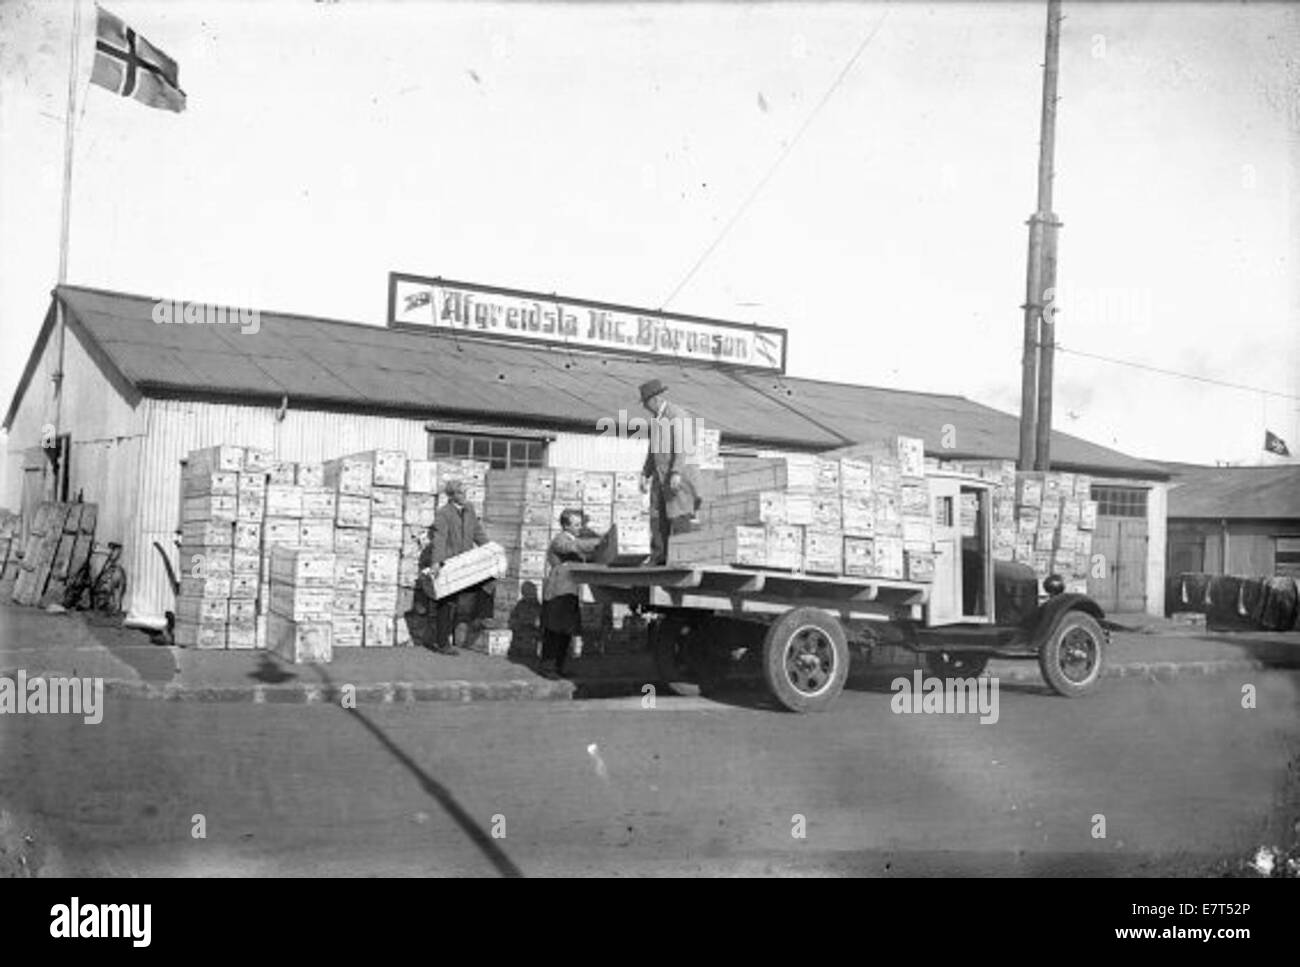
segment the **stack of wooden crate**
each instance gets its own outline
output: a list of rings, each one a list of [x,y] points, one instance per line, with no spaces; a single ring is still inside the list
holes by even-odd
[[[1096,525],[1097,505],[1091,498],[1092,478],[1086,475],[1060,472],[1021,472],[1017,480],[1017,514],[1018,528],[1014,559],[1032,566],[1040,580],[1054,572],[1064,578],[1067,590],[1086,593],[1092,553],[1092,533]]]
[[[177,644],[187,647],[227,648],[234,575],[234,549],[245,454],[243,447],[219,446],[193,452],[187,458],[181,479],[181,539],[179,553],[179,591],[176,604],[174,636]]]
[[[68,581],[76,577],[91,556],[97,519],[97,504],[47,502],[38,506],[15,579],[12,595],[13,602],[24,605],[62,604]],[[17,526],[15,518],[6,555],[11,558],[16,556]]]
[[[409,459],[406,468],[406,483],[403,506],[402,544],[399,562],[398,581],[398,616],[395,623],[395,645],[411,644],[410,631],[404,616],[414,605],[415,590],[418,584],[421,554],[428,541],[428,535],[439,505],[439,461],[420,459]]]
[[[332,660],[336,560],[334,551],[273,546],[269,556],[269,612],[267,616],[267,648],[285,660],[296,663],[324,663]]]
[[[701,510],[699,530],[669,539],[669,564],[732,564],[831,575],[873,576],[922,582],[934,580],[933,530],[922,440],[902,437],[875,446],[864,445],[853,458],[828,458],[805,454],[760,455],[759,459],[729,461],[724,470],[711,474],[710,489],[716,496]]]

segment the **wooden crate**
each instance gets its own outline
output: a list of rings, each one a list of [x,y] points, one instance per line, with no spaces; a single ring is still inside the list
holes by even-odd
[[[184,622],[178,621],[175,626],[173,638],[177,646],[184,647],[206,649],[225,649],[226,643],[227,625],[225,621],[215,624]]]
[[[400,550],[403,544],[404,533],[402,521],[400,516],[396,518],[380,517],[372,518],[369,530],[369,546],[373,549],[387,549]]]
[[[275,460],[267,474],[268,487],[272,485],[297,485],[297,465],[294,461]]]
[[[366,615],[379,614],[391,616],[397,612],[398,598],[398,589],[396,584],[380,584],[368,583],[363,593],[362,604],[362,613]]]
[[[436,495],[438,488],[438,465],[436,461],[423,459],[411,459],[407,461],[405,487],[407,493],[427,495]]]
[[[224,495],[220,496],[192,497],[182,499],[182,523],[199,522],[218,522],[232,525],[238,518],[238,497]]]
[[[334,648],[357,647],[362,647],[364,639],[364,621],[359,611],[356,613],[336,614],[332,620],[332,643]]]
[[[369,534],[367,529],[336,528],[334,532],[334,549],[337,554],[345,556],[365,556],[369,548]]]
[[[250,620],[231,621],[227,626],[227,635],[226,648],[233,650],[251,650],[258,647],[258,642],[256,617]]]
[[[354,457],[346,457],[328,461],[323,466],[322,484],[341,496],[346,495],[369,498],[373,483],[374,466],[372,462]],[[366,505],[368,513],[369,504],[367,499]]]
[[[308,550],[274,547],[270,551],[270,578],[273,584],[280,584],[303,588],[333,588],[335,580],[336,557],[333,551]]]
[[[326,663],[332,660],[332,618],[323,621],[297,622],[273,612],[267,616],[267,648],[280,657],[293,663]]]
[[[244,447],[243,470],[247,472],[265,474],[269,473],[276,460],[273,451],[267,448],[255,447]]]
[[[668,546],[668,564],[738,564],[754,566],[767,566],[767,532],[766,528],[743,525],[718,525],[671,537]]]
[[[301,518],[303,514],[303,488],[293,484],[272,483],[265,488],[265,516],[269,517],[292,518]]]
[[[469,649],[493,656],[502,657],[506,656],[510,653],[513,635],[510,629],[481,629],[469,636],[466,645]]]
[[[814,494],[817,488],[818,468],[816,456],[800,454],[768,459],[748,460],[729,467],[715,478],[719,495],[731,495],[739,493],[763,491],[785,491],[808,494]]]
[[[369,530],[371,519],[371,503],[368,495],[362,496],[340,493],[337,499],[335,521],[337,528],[354,528],[364,530]]]
[[[178,574],[198,578],[206,576],[231,576],[233,572],[233,550],[230,546],[214,545],[196,545],[183,543],[178,551]]]
[[[190,452],[186,458],[185,475],[200,475],[218,472],[238,472],[244,469],[244,448],[221,445]]]
[[[386,487],[405,488],[407,457],[403,451],[395,450],[378,449],[350,455],[347,459],[367,462],[372,468],[370,475],[372,485]]]
[[[508,566],[508,558],[505,550],[498,544],[491,542],[446,560],[434,581],[435,598],[440,598],[491,579],[505,576]]]
[[[300,524],[298,545],[303,549],[334,550],[335,542],[335,528],[332,521],[328,519],[303,519]]]
[[[486,482],[486,498],[489,503],[498,502],[521,504],[530,501],[550,504],[554,500],[555,486],[555,471],[550,468],[514,468],[488,471]]]
[[[324,487],[324,468],[322,463],[307,463],[299,462],[297,466],[294,483],[305,488],[319,488]]]
[[[295,622],[328,621],[332,619],[333,614],[335,590],[331,588],[298,588],[287,585],[278,584],[273,581],[269,589],[269,613],[283,617]]]
[[[363,646],[368,648],[381,647],[394,647],[396,617],[392,613],[383,614],[375,613],[363,615]]]

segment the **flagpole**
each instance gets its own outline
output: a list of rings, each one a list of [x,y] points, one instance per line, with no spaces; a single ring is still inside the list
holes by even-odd
[[[73,14],[69,61],[70,65],[67,90],[59,256],[57,283],[61,287],[67,280],[70,232],[70,219],[75,133],[75,116],[80,44],[82,0],[73,0]],[[60,498],[59,481],[66,475],[65,456],[58,448],[62,414],[63,385],[65,368],[66,316],[62,301],[56,297],[57,335],[58,350],[56,371],[53,376],[55,397],[54,442],[59,459],[55,481],[55,499]]]

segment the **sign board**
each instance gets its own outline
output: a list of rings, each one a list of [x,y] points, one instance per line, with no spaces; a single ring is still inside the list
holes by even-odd
[[[783,329],[721,321],[556,296],[394,273],[390,273],[388,325],[393,328],[452,331],[495,339],[542,344],[559,344],[570,348],[684,359],[784,372],[788,334]]]

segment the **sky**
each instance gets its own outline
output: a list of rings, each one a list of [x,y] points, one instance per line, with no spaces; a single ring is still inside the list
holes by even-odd
[[[393,270],[787,328],[793,376],[956,394],[1018,413],[1028,215],[1035,211],[1045,3],[620,3],[115,2],[104,5],[179,62],[186,112],[157,111],[89,85],[95,6],[82,0],[68,281],[127,292],[385,324],[387,272]],[[1061,47],[1054,209],[1060,219],[1055,428],[1151,460],[1262,462],[1266,426],[1300,454],[1300,5],[1255,3],[1065,3]],[[0,5],[0,393],[7,406],[42,320],[57,270],[72,4],[15,0]]]

